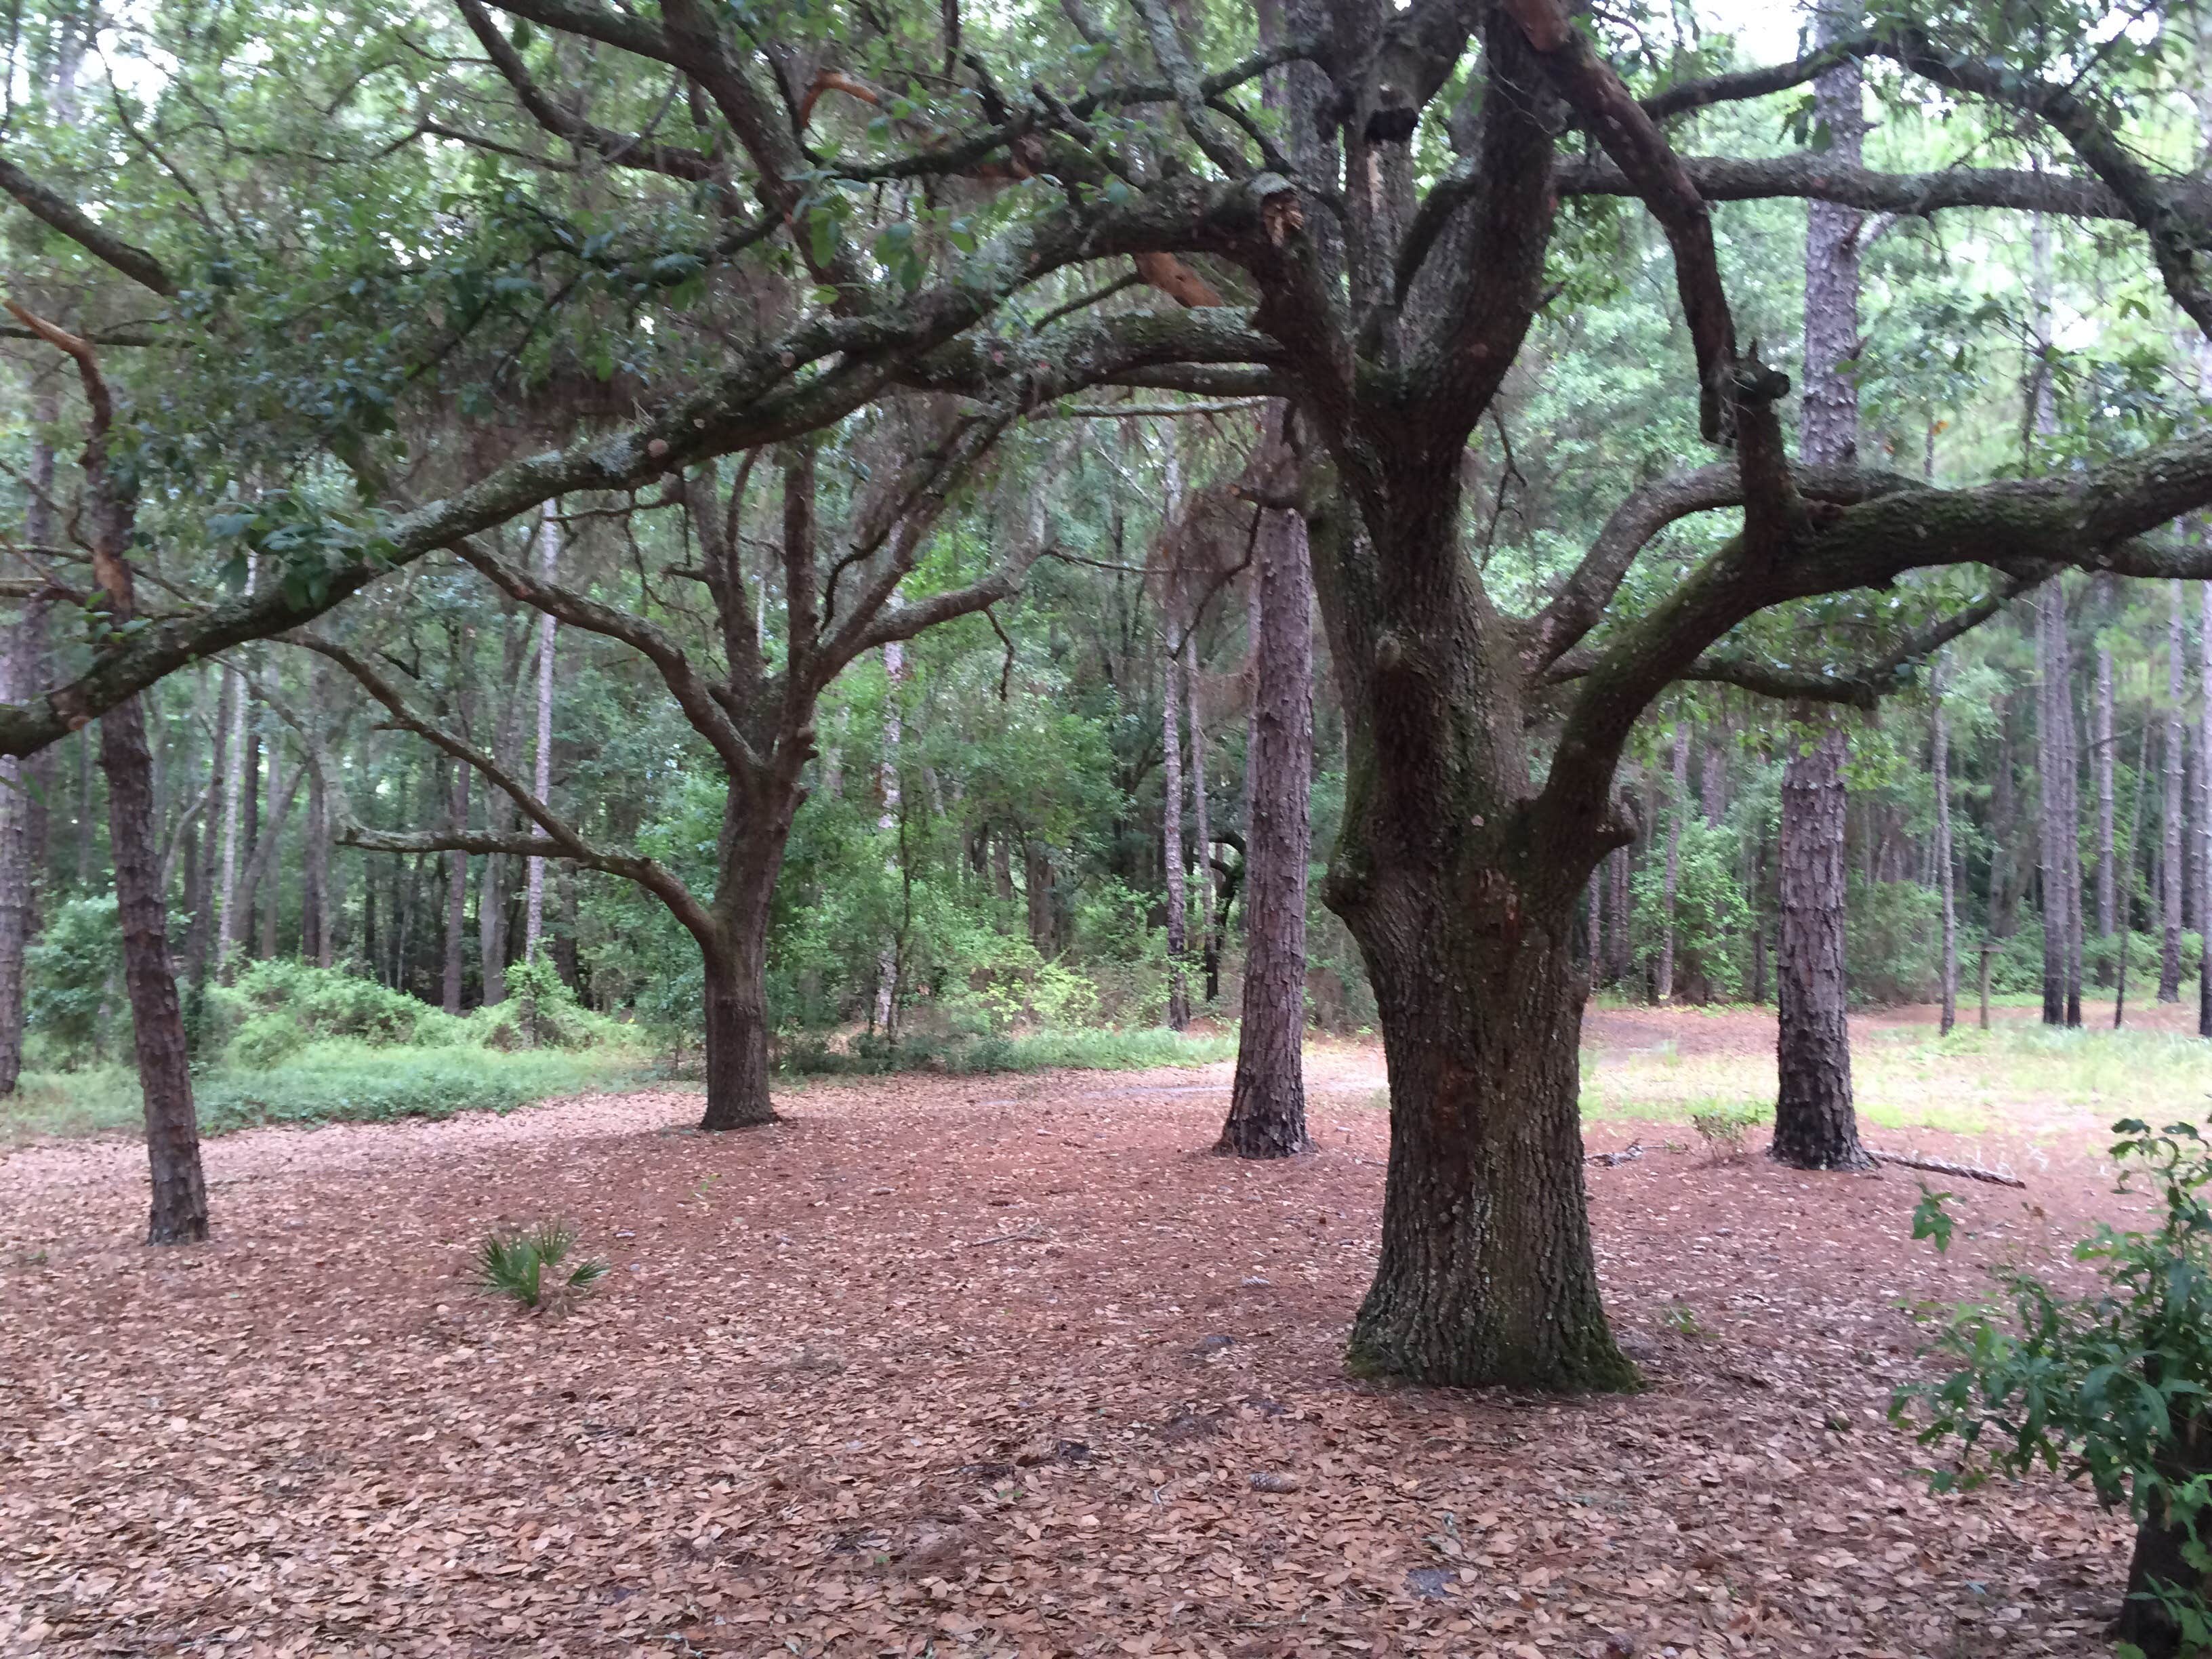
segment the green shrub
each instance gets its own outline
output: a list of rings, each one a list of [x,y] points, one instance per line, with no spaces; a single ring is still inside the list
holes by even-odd
[[[507,1000],[492,1007],[479,1009],[469,1021],[455,1023],[488,1047],[507,1051],[520,1048],[577,1048],[620,1038],[620,1027],[613,1021],[581,1008],[551,964],[541,961],[514,963],[507,971]]]
[[[106,1046],[109,1025],[128,1017],[121,982],[121,940],[116,899],[110,896],[70,899],[58,906],[49,924],[25,951],[26,1015],[28,1030],[42,1039],[48,1054],[58,1063],[70,1067],[100,1060]]]
[[[1750,912],[1733,872],[1737,847],[1735,832],[1691,813],[1681,825],[1674,913],[1675,993],[1685,1000],[1733,1000],[1741,994],[1743,977],[1739,956],[1749,936]],[[1632,877],[1632,935],[1642,956],[1656,960],[1667,924],[1664,887],[1665,861],[1662,850],[1645,860]]]
[[[2120,1192],[2154,1188],[2162,1212],[2151,1231],[2119,1231],[2103,1224],[2073,1251],[2103,1282],[2094,1294],[2066,1297],[2030,1272],[2013,1267],[1996,1273],[2010,1308],[1970,1306],[1955,1310],[1939,1328],[1933,1351],[1956,1365],[1948,1377],[1899,1389],[1893,1413],[1922,1417],[1921,1443],[1958,1442],[1957,1466],[1933,1474],[1938,1491],[1972,1484],[1993,1474],[2015,1477],[2039,1467],[2087,1478],[2101,1504],[2128,1506],[2139,1528],[2128,1594],[2118,1627],[2123,1650],[2161,1656],[2212,1650],[2212,1618],[2204,1598],[2212,1587],[2212,1211],[2204,1193],[2212,1182],[2212,1146],[2192,1123],[2176,1123],[2158,1133],[2136,1119],[2115,1125]],[[1940,1194],[1923,1192],[1913,1232],[1946,1249],[1954,1225]]]
[[[252,1069],[264,1069],[281,1063],[305,1048],[310,1039],[300,1024],[286,1012],[273,1011],[255,1013],[247,1019],[230,1043],[229,1053],[234,1064]]]
[[[1850,998],[1858,1004],[1890,1005],[1935,1000],[1940,990],[1941,901],[1936,892],[1913,882],[1869,881],[1854,874],[1848,884],[1846,963]]]
[[[352,1040],[309,1045],[267,1071],[221,1070],[199,1079],[195,1089],[203,1132],[212,1134],[254,1125],[393,1121],[410,1117],[442,1118],[475,1110],[508,1111],[550,1097],[620,1085],[634,1071],[636,1058],[625,1051],[601,1049],[582,1053],[550,1049],[504,1054],[471,1046],[431,1048],[372,1047]]]
[[[1235,1056],[1236,1036],[1190,1036],[1152,1026],[1127,1031],[1085,1030],[963,1038],[912,1034],[893,1043],[866,1034],[856,1036],[842,1052],[817,1039],[804,1039],[785,1048],[779,1063],[786,1072],[800,1074],[871,1075],[920,1071],[967,1075],[1061,1069],[1132,1070],[1204,1065]]]

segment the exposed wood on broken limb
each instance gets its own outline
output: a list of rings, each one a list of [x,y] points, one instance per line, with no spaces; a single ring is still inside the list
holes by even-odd
[[[1880,1163],[2017,1188],[2025,1188],[2026,1182],[2004,1170],[1990,1170],[1948,1160],[1869,1149],[1870,1154]]]

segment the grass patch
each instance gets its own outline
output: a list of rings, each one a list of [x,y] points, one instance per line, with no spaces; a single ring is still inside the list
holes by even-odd
[[[2047,1127],[2052,1112],[2087,1115],[2101,1126],[2120,1115],[2203,1118],[2212,1093],[2212,1050],[2194,1036],[2140,1030],[2054,1030],[2033,1024],[1959,1028],[1946,1038],[1926,1028],[1862,1025],[1853,1031],[1853,1079],[1860,1117],[1875,1128],[1927,1130],[1965,1135]],[[1666,1043],[1650,1050],[1585,1050],[1582,1098],[1585,1118],[1685,1121],[1699,1113],[1751,1111],[1770,1122],[1778,1082],[1772,1054],[1684,1054]]]
[[[446,1117],[469,1111],[507,1112],[537,1101],[622,1086],[634,1080],[643,1064],[639,1054],[625,1049],[500,1051],[471,1046],[413,1048],[334,1040],[309,1045],[265,1071],[221,1066],[195,1078],[195,1095],[202,1133],[209,1135],[270,1123],[304,1124]],[[0,1143],[139,1129],[143,1107],[134,1071],[112,1064],[74,1072],[27,1074],[16,1096],[0,1106]]]
[[[1237,1044],[1236,1034],[1182,1035],[1160,1027],[1121,1031],[1080,1029],[1051,1030],[1012,1036],[915,1037],[890,1045],[860,1038],[845,1049],[836,1049],[822,1042],[793,1044],[784,1054],[781,1070],[797,1075],[878,1075],[906,1072],[930,1072],[956,1075],[1037,1072],[1054,1069],[1135,1070],[1206,1065],[1235,1058]]]

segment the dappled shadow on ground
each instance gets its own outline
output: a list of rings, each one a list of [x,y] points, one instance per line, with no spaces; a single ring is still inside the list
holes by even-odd
[[[0,1172],[0,1645],[58,1652],[887,1653],[1539,1654],[2091,1655],[2116,1597],[2125,1537],[2078,1492],[2048,1485],[1932,1499],[1882,1408],[1917,1342],[1898,1301],[1973,1292],[1977,1257],[2049,1254],[2105,1202],[2097,1170],[2045,1157],[2027,1194],[1975,1188],[1961,1201],[1977,1234],[1942,1261],[1907,1237],[1917,1182],[1904,1172],[1826,1178],[1669,1150],[1664,1125],[1600,1126],[1593,1146],[1649,1150],[1590,1176],[1606,1290],[1618,1325],[1654,1384],[1643,1396],[1568,1403],[1376,1386],[1346,1376],[1340,1342],[1372,1265],[1388,1127],[1353,1057],[1324,1068],[1311,1158],[1247,1168],[1206,1154],[1225,1104],[1225,1073],[878,1081],[796,1094],[781,1126],[718,1139],[690,1133],[696,1099],[641,1094],[432,1124],[240,1134],[209,1147],[218,1241],[201,1249],[149,1253],[131,1243],[143,1176],[135,1148],[114,1144],[33,1148]],[[564,1215],[615,1268],[599,1295],[563,1319],[520,1316],[470,1293],[465,1257],[489,1228]]]

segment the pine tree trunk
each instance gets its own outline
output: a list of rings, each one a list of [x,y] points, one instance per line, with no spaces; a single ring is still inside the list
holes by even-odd
[[[15,1093],[21,1069],[25,1024],[25,957],[30,933],[32,875],[28,856],[28,828],[22,765],[13,757],[0,760],[0,1098]],[[27,701],[41,689],[32,683],[28,672],[28,620],[0,626],[0,702]]]
[[[2162,949],[2158,1000],[2162,1003],[2179,1002],[2181,965],[2182,899],[2185,875],[2183,839],[2185,757],[2186,725],[2183,710],[2185,676],[2185,611],[2183,583],[2172,582],[2168,644],[2168,671],[2160,876]]]
[[[447,853],[447,878],[442,991],[442,1005],[447,1014],[459,1015],[462,1007],[465,977],[465,942],[468,882],[468,855],[459,852]],[[456,833],[466,830],[468,823],[471,770],[464,763],[453,762],[449,788],[449,822]]]
[[[244,675],[236,670],[227,670],[223,725],[225,757],[220,877],[216,892],[216,929],[214,963],[217,977],[228,980],[230,959],[240,937],[241,923],[238,903],[238,878],[246,853],[241,844],[248,746],[246,730],[246,693]],[[247,590],[252,587],[250,562]]]
[[[2115,795],[2114,676],[2112,654],[2108,646],[2098,646],[2093,722],[2094,774],[2098,802],[2096,902],[2098,938],[2110,938],[2115,930],[2116,875],[2113,861],[2115,854]]]
[[[2080,730],[2072,694],[2071,644],[2061,581],[2052,581],[2057,611],[2053,644],[2057,668],[2056,695],[2062,749],[2059,787],[2062,815],[2059,835],[2063,874],[2065,925],[2065,1024],[2071,1029],[2081,1025],[2084,890],[2080,844]]]
[[[1631,894],[1632,861],[1630,848],[1625,846],[1615,848],[1605,860],[1611,890],[1607,910],[1613,921],[1607,976],[1616,982],[1626,977],[1632,969],[1633,951]]]
[[[147,1243],[157,1244],[198,1241],[208,1237],[208,1211],[182,1012],[168,952],[166,899],[160,888],[151,764],[139,697],[112,708],[100,721],[101,759],[108,786],[110,836],[137,1068],[142,1086],[152,1188]]]
[[[578,954],[580,908],[576,872],[565,863],[560,866],[556,879],[561,906],[562,927],[554,941],[554,959],[562,981],[572,992],[580,993]]]
[[[301,954],[318,968],[327,969],[333,965],[333,947],[330,886],[331,857],[328,797],[319,763],[311,769],[308,779],[307,820],[302,863]]]
[[[1678,720],[1674,729],[1671,766],[1671,787],[1662,888],[1662,931],[1655,981],[1655,1000],[1663,1006],[1672,1001],[1676,941],[1674,919],[1680,866],[1680,841],[1683,817],[1687,809],[1687,769],[1689,738],[1687,722]]]
[[[901,694],[905,674],[903,644],[894,640],[883,646],[883,656],[887,684],[883,750],[879,769],[882,805],[878,830],[888,838],[899,829],[902,808],[899,757],[902,730]],[[896,934],[885,939],[879,951],[875,1027],[887,1041],[894,1037],[898,1010],[901,942]],[[886,857],[894,876],[901,874],[895,853]]]
[[[1954,1027],[1957,980],[1957,938],[1953,837],[1951,813],[1948,719],[1941,698],[1941,659],[1930,673],[1931,720],[1931,784],[1936,808],[1936,860],[1941,906],[1940,1010],[1940,1035],[1948,1036]]]
[[[1987,902],[1990,934],[1999,939],[2010,938],[2016,929],[2017,860],[2011,855],[2017,830],[2018,809],[2015,785],[2014,707],[2010,693],[2001,695],[1996,702],[1998,750],[1991,782],[1990,830],[1991,847]]]
[[[1181,705],[1179,663],[1176,655],[1169,652],[1163,659],[1163,849],[1166,896],[1166,929],[1168,983],[1166,1024],[1177,1032],[1187,1027],[1189,1010],[1185,968],[1187,894],[1183,859],[1182,810],[1183,783],[1179,735]],[[1170,615],[1162,616],[1163,635],[1171,632],[1175,622]]]
[[[1024,883],[1027,927],[1030,944],[1041,958],[1050,958],[1056,950],[1053,921],[1053,874],[1049,852],[1042,841],[1031,836],[1024,842]]]
[[[2203,888],[2199,915],[2205,920],[2200,939],[2198,1032],[2201,1037],[2212,1038],[2212,582],[2202,587],[2199,650],[2199,751],[2207,760],[2200,773],[2200,796],[2197,823],[2200,840],[2200,870]]]
[[[1182,666],[1182,677],[1188,713],[1194,843],[1195,847],[1196,905],[1200,931],[1200,951],[1203,969],[1204,999],[1210,1006],[1218,997],[1218,951],[1212,927],[1213,891],[1210,859],[1211,844],[1209,808],[1206,797],[1206,748],[1200,703],[1200,682],[1194,637],[1186,634]]]
[[[1255,550],[1261,603],[1247,779],[1251,813],[1245,854],[1246,959],[1238,1053],[1231,1106],[1217,1150],[1248,1158],[1292,1156],[1308,1147],[1303,1075],[1312,723],[1310,584],[1305,523],[1295,512],[1266,514]]]
[[[2037,768],[2039,798],[2039,865],[2043,927],[2042,975],[2042,1023],[2056,1026],[2065,1023],[2066,951],[2069,932],[2065,904],[2064,811],[2062,656],[2059,643],[2064,633],[2063,592],[2054,580],[2036,599]]]
[[[1773,1157],[1810,1169],[1856,1169],[1867,1164],[1855,1127],[1844,974],[1847,802],[1842,768],[1848,744],[1842,729],[1830,725],[1808,753],[1793,753],[1785,765],[1781,807],[1780,923],[1777,945],[1778,1092]],[[1861,214],[1817,201],[1808,205],[1805,266],[1805,386],[1801,410],[1800,453],[1808,464],[1849,465],[1856,460],[1859,420],[1856,361],[1859,336]],[[1832,138],[1831,159],[1850,165],[1861,160],[1865,127],[1862,76],[1854,60],[1820,76],[1814,84],[1814,112]],[[1815,40],[1826,44],[1856,27],[1856,6],[1836,6],[1815,13]]]
[[[212,950],[216,935],[222,834],[216,824],[210,823],[200,850],[200,871],[197,889],[198,902],[191,908],[187,928],[184,967],[189,997],[197,1010],[210,970]],[[210,759],[210,780],[220,797],[228,773],[228,697],[234,676],[217,666],[216,708]]]
[[[541,802],[550,799],[555,658],[557,623],[550,614],[540,614],[538,628],[538,674],[532,791]],[[524,960],[536,961],[544,930],[544,895],[546,860],[533,857],[527,860]],[[559,544],[556,504],[547,501],[540,525],[538,574],[541,581],[550,584],[556,574]]]
[[[1858,1170],[1872,1166],[1856,1133],[1849,1054],[1844,927],[1844,793],[1841,781],[1848,741],[1841,727],[1831,725],[1814,742],[1787,761],[1783,783],[1780,947],[1778,953],[1779,1088],[1771,1157],[1783,1163],[1811,1170]]]

